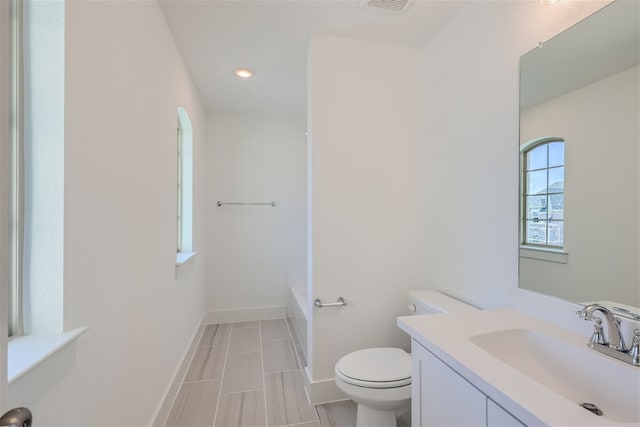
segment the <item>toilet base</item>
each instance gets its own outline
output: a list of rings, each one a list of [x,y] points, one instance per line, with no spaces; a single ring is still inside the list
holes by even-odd
[[[396,418],[396,412],[392,410],[390,411],[384,411],[373,409],[361,404],[358,404],[357,409],[357,414],[356,427],[397,427]]]

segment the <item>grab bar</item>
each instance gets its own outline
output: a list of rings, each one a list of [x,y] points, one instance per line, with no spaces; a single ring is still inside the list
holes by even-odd
[[[29,409],[22,407],[18,407],[10,410],[3,415],[0,419],[0,427],[30,427],[33,419],[31,411]]]
[[[347,304],[343,297],[339,297],[336,302],[332,303],[322,303],[322,301],[318,298],[314,300],[314,306],[318,308],[329,307],[342,307],[347,305]]]

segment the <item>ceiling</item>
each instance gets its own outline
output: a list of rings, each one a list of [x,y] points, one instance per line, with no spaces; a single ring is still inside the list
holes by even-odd
[[[159,0],[160,6],[189,71],[207,109],[247,112],[267,112],[292,115],[304,115],[306,111],[306,75],[307,45],[312,34],[333,35],[411,47],[422,47],[451,20],[466,5],[464,1],[415,0],[400,14],[360,7],[360,0]],[[232,73],[237,68],[249,68],[255,72],[255,77],[246,80],[240,79]]]

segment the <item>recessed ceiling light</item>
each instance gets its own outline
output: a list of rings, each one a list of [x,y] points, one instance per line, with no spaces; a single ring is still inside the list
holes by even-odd
[[[562,0],[539,0],[539,4],[547,6],[548,5],[552,5],[556,3],[558,3]]]
[[[234,72],[237,77],[245,79],[248,78],[252,77],[254,75],[253,71],[252,71],[248,69],[236,69],[235,72]]]

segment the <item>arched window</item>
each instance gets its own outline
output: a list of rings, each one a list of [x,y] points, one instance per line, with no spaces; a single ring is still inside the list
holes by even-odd
[[[542,138],[531,141],[521,146],[521,171],[522,175],[521,202],[521,216],[522,226],[521,244],[545,247],[552,249],[562,249],[564,245],[564,196],[565,188],[564,181],[565,171],[564,138]]]

